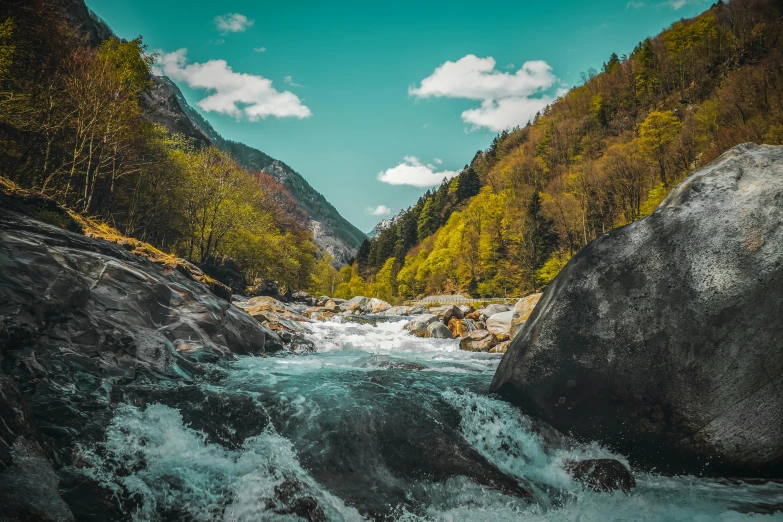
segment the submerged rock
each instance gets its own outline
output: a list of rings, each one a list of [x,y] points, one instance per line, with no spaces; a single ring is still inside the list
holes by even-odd
[[[577,481],[598,492],[620,491],[627,492],[636,487],[635,479],[629,470],[620,462],[614,459],[587,459],[587,460],[567,462],[563,468]]]
[[[520,335],[516,337],[498,368],[491,387],[534,416],[581,438],[606,442],[635,461],[672,472],[783,476],[783,349],[783,321],[783,147],[744,145],[735,147],[708,166],[693,173],[676,187],[652,215],[598,238],[574,256],[547,289]]]

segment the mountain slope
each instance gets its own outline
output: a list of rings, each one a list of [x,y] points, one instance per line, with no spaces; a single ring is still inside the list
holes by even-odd
[[[211,144],[233,156],[239,164],[251,171],[263,171],[285,187],[310,220],[310,227],[316,242],[321,249],[328,251],[339,265],[345,264],[367,236],[338,213],[338,211],[297,172],[283,162],[245,144],[224,139],[186,100],[177,86],[169,78],[153,76],[154,86],[142,101],[146,118],[155,123],[163,125],[172,132],[181,133],[190,137],[199,145]]]
[[[402,297],[456,291],[482,297],[523,294],[548,284],[572,255],[595,238],[652,212],[673,186],[698,167],[705,165],[730,148],[744,142],[783,144],[783,4],[778,0],[735,0],[731,2],[719,1],[696,18],[678,21],[657,36],[641,41],[629,56],[612,54],[599,73],[592,71],[584,85],[576,86],[544,110],[530,125],[499,134],[488,149],[477,154],[461,175],[474,170],[480,181],[479,192],[468,199],[458,197],[465,184],[457,178],[422,198],[403,215],[400,224],[383,230],[356,254],[361,275],[376,280],[393,257],[391,276],[395,292]]]

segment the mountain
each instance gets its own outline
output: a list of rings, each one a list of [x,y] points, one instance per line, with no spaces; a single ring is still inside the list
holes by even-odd
[[[378,236],[381,232],[389,227],[392,223],[394,219],[383,219],[375,225],[371,231],[366,234],[370,238],[374,238]]]
[[[327,199],[310,185],[304,177],[285,163],[245,144],[224,139],[201,114],[191,107],[176,84],[166,77],[152,75],[152,88],[143,94],[141,104],[144,116],[147,120],[165,127],[172,133],[180,133],[193,139],[198,147],[213,145],[234,157],[240,165],[251,171],[262,171],[283,185],[309,219],[309,227],[318,246],[332,255],[336,265],[342,265],[352,258],[357,248],[367,236],[342,216]],[[57,0],[58,7],[75,26],[80,28],[90,44],[95,46],[112,35],[110,27],[85,5],[83,0]]]
[[[557,99],[528,125],[500,133],[486,150],[477,152],[461,174],[428,193],[357,252],[359,274],[369,280],[377,280],[382,272],[400,298],[455,291],[483,297],[526,294],[548,284],[572,255],[596,238],[653,212],[674,186],[696,169],[708,164],[730,148],[745,142],[783,145],[783,5],[780,0],[720,1],[696,17],[678,21],[659,34],[641,41],[629,55],[610,55],[600,71],[590,70],[583,83]]]
[[[233,156],[239,164],[251,171],[262,171],[276,180],[286,188],[310,221],[310,227],[317,245],[335,258],[335,264],[342,265],[352,258],[357,248],[367,236],[343,217],[325,197],[314,189],[301,175],[285,163],[245,144],[224,139],[187,101],[178,87],[167,77],[153,76],[154,87],[141,99],[145,117],[150,121],[164,126],[172,132],[181,133],[192,138],[199,145],[211,144]]]

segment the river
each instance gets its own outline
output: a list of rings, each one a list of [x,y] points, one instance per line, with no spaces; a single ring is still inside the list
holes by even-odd
[[[113,488],[130,492],[134,500],[132,509],[135,520],[258,521],[296,520],[485,521],[637,521],[783,520],[783,484],[747,482],[636,472],[637,488],[630,493],[593,493],[572,480],[562,469],[565,461],[593,457],[625,459],[594,444],[577,444],[553,433],[486,392],[501,356],[460,351],[455,340],[417,339],[405,333],[402,320],[372,325],[329,322],[314,324],[309,338],[316,347],[315,353],[239,358],[198,379],[165,388],[143,389],[135,399],[117,408],[103,442],[79,448],[80,458],[92,475]]]

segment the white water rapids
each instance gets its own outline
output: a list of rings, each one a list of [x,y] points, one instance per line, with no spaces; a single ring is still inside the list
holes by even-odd
[[[595,457],[625,459],[594,444],[585,445],[566,442],[486,392],[501,355],[459,351],[457,341],[409,337],[400,321],[373,326],[331,322],[314,324],[309,338],[317,347],[314,354],[283,354],[271,357],[242,357],[226,366],[220,377],[197,385],[206,394],[224,398],[229,408],[233,397],[250,397],[270,422],[257,427],[235,424],[226,429],[253,432],[235,447],[219,443],[187,424],[178,408],[160,403],[118,406],[104,444],[81,449],[93,475],[114,489],[127,491],[137,500],[132,512],[135,520],[256,521],[300,520],[489,521],[700,521],[783,520],[783,485],[636,472],[637,488],[630,493],[594,493],[572,480],[561,466],[567,461]],[[532,491],[536,502],[531,504],[481,478],[491,468]],[[472,455],[477,465],[454,460],[444,472],[433,455],[445,447],[449,454]],[[459,475],[460,469],[476,476]]]

